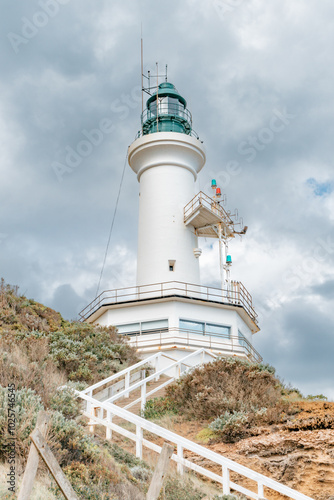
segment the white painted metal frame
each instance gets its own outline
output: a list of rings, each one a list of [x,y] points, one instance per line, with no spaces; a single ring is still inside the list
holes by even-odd
[[[87,402],[87,408],[98,407],[98,416],[92,414],[88,411],[84,412],[85,416],[91,419],[96,424],[104,425],[110,431],[106,434],[111,438],[111,431],[114,431],[136,442],[136,456],[142,459],[142,450],[143,446],[160,454],[162,448],[144,437],[143,432],[147,431],[175,445],[177,452],[172,455],[172,459],[177,463],[178,472],[183,474],[185,467],[223,485],[223,494],[228,494],[233,490],[243,494],[253,500],[265,500],[264,493],[264,486],[293,500],[315,500],[310,497],[277,482],[208,449],[151,422],[111,403],[100,402],[88,396],[81,391],[76,394]],[[220,466],[222,471],[222,475],[217,474],[183,457],[185,449]],[[257,493],[231,481],[229,472],[234,472],[255,482],[257,486]],[[112,422],[111,416],[117,416],[136,426],[136,433],[131,432]],[[105,412],[107,417],[103,418]]]
[[[204,349],[201,349],[177,361],[168,357],[172,364],[159,371],[159,360],[162,356],[167,357],[162,353],[158,353],[92,386],[81,392],[76,391],[77,395],[86,401],[86,410],[83,414],[90,419],[89,425],[92,430],[97,423],[106,427],[106,438],[111,440],[113,431],[132,440],[136,443],[136,456],[142,459],[142,450],[143,446],[159,453],[162,448],[144,437],[144,431],[147,431],[174,444],[177,451],[172,455],[172,459],[177,463],[177,471],[182,475],[186,468],[222,484],[223,494],[228,494],[233,490],[243,494],[250,499],[259,500],[266,500],[264,496],[264,486],[293,500],[314,500],[309,497],[280,483],[254,471],[174,433],[128,411],[128,408],[141,400],[141,407],[144,408],[147,396],[152,394],[180,376],[182,371],[182,365],[187,366],[186,371],[192,367],[189,363],[192,357],[201,355],[201,363],[206,355],[215,356]],[[92,397],[93,391],[120,377],[124,377],[126,388],[103,403]],[[185,449],[220,466],[223,474],[217,474],[183,457]],[[131,373],[149,362],[153,363],[155,372],[151,375],[131,385],[129,382]],[[234,472],[253,481],[257,488],[256,492],[248,489],[231,481],[229,472]],[[127,397],[129,393],[140,388],[142,396],[123,409],[115,405],[115,401],[123,397]],[[145,392],[149,381],[158,380],[160,376],[171,370],[175,370],[172,378],[149,393]],[[113,416],[117,416],[135,425],[136,429],[135,434],[112,422]]]

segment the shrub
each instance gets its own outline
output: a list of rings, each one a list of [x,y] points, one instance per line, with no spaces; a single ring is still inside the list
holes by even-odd
[[[166,394],[176,409],[188,418],[205,419],[217,418],[226,412],[230,413],[242,411],[249,412],[262,407],[273,408],[273,412],[268,411],[268,418],[274,419],[284,406],[281,395],[281,386],[279,380],[274,376],[272,368],[267,365],[251,363],[247,361],[235,357],[231,358],[222,358],[194,369],[166,388]]]
[[[247,422],[249,417],[246,413],[239,411],[233,411],[233,413],[225,412],[225,414],[215,419],[209,426],[209,428],[215,431],[225,431],[228,429],[237,429]]]
[[[61,466],[69,465],[70,463],[79,461],[85,464],[99,460],[100,454],[99,448],[91,436],[86,433],[85,429],[74,420],[68,420],[61,412],[54,412],[52,416],[49,435],[50,444],[56,455]]]
[[[40,395],[44,405],[48,406],[51,395],[56,391],[57,387],[64,384],[66,380],[65,374],[59,371],[54,362],[50,359],[49,354],[48,340],[40,334],[33,332],[9,332],[8,334],[0,336],[0,385],[6,388],[9,383],[14,383],[17,390],[21,390],[25,387],[29,387]]]
[[[30,444],[29,436],[35,427],[38,413],[43,407],[41,399],[34,391],[29,388],[23,388],[15,392],[15,406],[13,409],[15,413],[15,448],[16,454],[19,460],[23,460],[27,455]],[[5,446],[10,436],[8,433],[8,389],[0,386],[0,459],[5,460],[6,458],[6,451]]]
[[[141,465],[137,465],[130,468],[131,474],[132,474],[134,478],[138,479],[139,481],[146,482],[151,478],[152,474],[150,470],[146,467],[144,467]]]
[[[309,395],[305,398],[308,400],[315,401],[327,401],[328,399],[325,395],[321,394],[317,395]]]
[[[84,323],[78,323],[74,322],[66,326],[61,330],[54,332],[49,336],[50,340],[50,355],[60,369],[65,371],[70,380],[93,382],[100,380],[136,361],[135,350],[127,344],[123,338],[117,334],[115,327],[98,327]]]
[[[130,469],[134,467],[140,467],[144,468],[149,469],[149,466],[142,460],[136,457],[132,454],[120,447],[116,444],[109,445],[109,443],[105,441],[104,446],[108,449],[115,460],[120,463],[127,465]]]
[[[175,404],[169,399],[164,397],[155,398],[151,399],[146,402],[144,410],[143,409],[142,416],[146,419],[158,419],[166,415],[176,414],[177,410]]]
[[[206,494],[194,487],[193,483],[188,479],[182,479],[182,481],[176,478],[172,477],[168,477],[165,481],[164,488],[164,493],[163,490],[157,500],[200,500],[206,496]]]
[[[58,411],[63,414],[65,418],[70,419],[74,419],[81,414],[81,406],[82,404],[80,399],[76,397],[74,390],[82,390],[85,388],[85,384],[79,383],[69,383],[66,387],[58,388],[50,400],[50,408],[54,410]]]

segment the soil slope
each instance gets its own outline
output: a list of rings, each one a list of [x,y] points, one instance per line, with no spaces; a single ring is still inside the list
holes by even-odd
[[[241,464],[272,478],[317,500],[334,500],[334,403],[322,402],[310,402],[304,401],[296,404],[301,412],[294,416],[292,424],[277,426],[269,426],[261,429],[260,435],[244,439],[236,443],[231,444],[219,443],[210,443],[205,446]],[[200,443],[196,436],[201,429],[206,426],[206,422],[192,422],[175,423],[174,431]],[[284,496],[266,493],[266,497],[270,500],[282,500]],[[253,482],[244,482],[243,484],[251,489],[255,487]],[[202,460],[200,465],[210,468],[210,464]]]

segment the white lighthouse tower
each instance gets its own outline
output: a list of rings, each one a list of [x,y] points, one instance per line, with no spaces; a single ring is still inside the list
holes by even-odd
[[[202,143],[191,135],[191,117],[186,107],[186,103],[171,83],[166,82],[159,85],[158,93],[153,94],[147,103],[143,126],[144,134],[130,146],[128,156],[129,164],[136,174],[140,185],[138,239],[137,286],[158,282],[178,281],[189,283],[200,283],[198,239],[192,227],[184,225],[184,207],[195,195],[195,181],[205,162],[205,153]],[[158,122],[156,112],[157,108],[157,95],[158,97]]]
[[[145,357],[158,350],[167,351],[173,359],[181,359],[186,353],[203,347],[218,355],[235,355],[258,361],[262,359],[252,346],[252,335],[259,330],[251,296],[240,282],[231,281],[229,277],[231,258],[227,253],[228,240],[238,234],[244,234],[245,230],[219,203],[220,190],[212,180],[216,192],[213,198],[202,192],[196,194],[195,183],[198,174],[205,165],[205,151],[202,143],[192,128],[192,117],[185,100],[171,83],[165,81],[158,85],[148,99],[142,115],[142,127],[135,141],[129,146],[128,161],[139,182],[139,209],[137,275],[136,284],[131,288],[108,290],[102,293],[81,312],[82,319],[96,324],[116,326],[120,334],[126,335],[130,343],[136,346],[139,354]],[[201,282],[199,262],[201,252],[198,241],[202,236],[219,239],[221,283],[221,288],[213,288]]]

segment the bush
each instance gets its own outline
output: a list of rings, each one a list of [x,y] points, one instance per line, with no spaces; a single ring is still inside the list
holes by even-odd
[[[49,336],[50,340],[50,355],[60,369],[65,371],[70,380],[93,382],[103,379],[136,361],[135,350],[126,343],[123,337],[119,336],[114,327],[98,327],[84,323],[78,323],[74,322],[66,326],[61,330],[54,332]]]
[[[209,428],[215,431],[222,431],[229,427],[232,428],[238,428],[247,422],[249,417],[247,413],[241,412],[233,411],[233,413],[225,412],[225,414],[219,417],[212,422],[209,426]]]
[[[170,415],[177,414],[177,410],[176,407],[170,399],[163,397],[153,398],[147,401],[144,409],[141,415],[146,419],[152,420],[153,419],[158,419],[166,415]]]
[[[106,441],[104,444],[107,449],[108,449],[115,460],[120,463],[127,465],[129,468],[138,467],[149,469],[149,466],[142,460],[136,457],[132,454],[120,447],[116,444],[108,445],[110,444]]]
[[[131,473],[134,478],[140,480],[138,481],[146,482],[151,478],[152,474],[152,472],[146,467],[141,466],[143,465],[137,465],[130,468]]]
[[[284,405],[281,395],[281,386],[279,380],[273,375],[273,369],[268,365],[256,364],[237,358],[222,358],[194,369],[166,388],[167,396],[176,409],[188,418],[201,419],[206,420],[219,417],[227,412],[231,414],[242,411],[247,413],[264,407],[268,408],[267,418],[275,421],[275,415],[280,414]]]
[[[23,388],[23,389],[15,391],[15,406],[13,409],[15,413],[15,449],[17,457],[21,462],[27,455],[30,444],[29,436],[35,427],[38,412],[43,409],[41,398],[33,391],[29,388]],[[6,452],[5,445],[10,437],[11,437],[8,432],[8,388],[0,387],[0,460],[6,460]]]
[[[49,350],[48,339],[40,333],[35,331],[31,332],[10,332],[0,335],[0,385],[6,388],[9,383],[14,383],[17,390],[28,387],[35,391],[39,394],[42,399],[44,405],[48,406],[50,397],[58,387],[66,382],[65,374],[59,371],[55,364],[49,357]]]
[[[182,481],[176,478],[171,477],[167,477],[165,481],[164,488],[164,494],[163,490],[157,500],[200,500],[207,495],[198,489],[194,487],[193,483],[188,479],[182,479]]]
[[[315,401],[327,401],[328,399],[325,395],[321,394],[317,395],[309,395],[305,398],[308,400]]]
[[[50,408],[54,410],[58,411],[63,414],[65,418],[70,419],[74,419],[79,416],[82,412],[81,407],[82,403],[80,399],[76,397],[74,390],[83,390],[86,384],[78,383],[69,384],[62,388],[58,388],[50,400]]]

